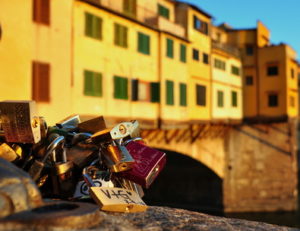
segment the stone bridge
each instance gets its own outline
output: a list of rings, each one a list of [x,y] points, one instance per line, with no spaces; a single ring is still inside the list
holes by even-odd
[[[210,182],[210,186],[204,185],[198,185],[202,176],[197,176],[191,185],[177,183],[179,178],[183,181],[188,181],[187,177],[180,178],[180,173],[185,174],[184,168],[192,168],[192,162],[184,162],[189,164],[183,165],[184,160],[177,159],[177,162],[173,160],[171,164],[175,164],[179,167],[173,171],[173,177],[165,178],[165,182],[158,183],[160,188],[164,188],[164,185],[178,185],[171,190],[166,188],[163,190],[170,190],[169,194],[156,189],[158,197],[162,200],[166,200],[177,191],[188,187],[191,192],[195,187],[205,191],[204,187],[208,187],[206,194],[215,194],[217,189],[221,191],[218,195],[219,206],[223,211],[230,212],[263,211],[276,211],[280,210],[289,211],[296,210],[298,193],[297,188],[297,137],[296,121],[287,122],[262,124],[231,125],[213,124],[191,125],[185,129],[181,129],[161,130],[157,129],[149,130],[143,130],[142,135],[146,140],[150,146],[167,151],[167,158],[171,157],[171,152],[176,152],[188,157],[200,165],[203,165],[210,169],[218,180],[220,187],[216,189],[214,182]],[[190,194],[186,192],[186,194],[176,194],[175,199],[185,196],[196,197],[201,193],[195,192]],[[188,198],[186,199],[192,203],[197,203],[202,204],[201,200],[199,201]],[[202,196],[204,200],[208,200],[209,195]],[[206,181],[211,181],[209,175]],[[192,175],[197,175],[196,170]]]

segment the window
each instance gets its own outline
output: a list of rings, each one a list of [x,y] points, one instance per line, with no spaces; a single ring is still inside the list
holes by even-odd
[[[50,102],[50,64],[33,61],[32,66],[32,99],[36,101],[37,102]]]
[[[290,105],[291,107],[295,107],[295,97],[291,96],[290,97]]]
[[[33,0],[33,21],[37,23],[40,23],[46,25],[50,25],[50,0]]]
[[[123,12],[128,16],[132,17],[136,17],[136,0],[123,0]]]
[[[124,77],[114,76],[114,98],[119,99],[128,99],[128,79]]]
[[[173,54],[174,56],[173,51],[173,40],[167,38],[166,42],[167,44],[167,52],[166,50],[167,54],[166,53],[167,57],[173,58]]]
[[[193,49],[193,60],[195,60],[199,61],[199,50],[195,49]]]
[[[180,86],[180,105],[183,106],[187,106],[187,85],[183,83],[180,83],[179,88]]]
[[[273,66],[268,66],[267,69],[267,75],[270,76],[277,76],[278,74],[278,66],[276,65],[271,65]]]
[[[138,79],[132,79],[131,82],[131,100],[133,101],[137,101],[138,99],[138,87],[139,83]]]
[[[246,85],[250,85],[248,86],[253,85],[253,76],[246,76]]]
[[[231,73],[238,76],[240,75],[240,68],[233,65],[231,67]]]
[[[127,31],[128,31],[127,27],[123,26],[119,24],[115,23],[115,35],[114,44],[122,47],[127,47]]]
[[[194,29],[195,29],[207,35],[208,35],[208,23],[206,22],[201,21],[198,17],[194,15]]]
[[[291,70],[291,78],[294,78],[295,74],[293,67]]]
[[[232,103],[232,107],[237,107],[238,104],[237,93],[236,91],[232,91],[231,93]]]
[[[224,105],[224,92],[222,91],[217,91],[217,103],[218,107],[223,107]]]
[[[277,107],[278,105],[278,95],[274,93],[270,94],[268,96],[268,106],[271,107]]]
[[[214,59],[214,67],[218,69],[225,70],[226,68],[226,63],[223,61],[218,59]]]
[[[254,54],[254,50],[252,45],[247,45],[246,48],[246,55],[251,56]]]
[[[158,14],[163,17],[167,19],[169,19],[169,9],[159,4],[158,5]]]
[[[138,51],[141,53],[149,55],[150,53],[150,37],[147,35],[140,32],[138,32]]]
[[[102,39],[102,19],[96,16],[86,12],[85,15],[85,35],[89,37],[91,37],[97,39]]]
[[[205,86],[196,84],[196,101],[197,105],[204,106],[206,106],[206,88]]]
[[[208,64],[209,64],[209,55],[205,53],[203,53],[203,63]]]
[[[166,104],[169,105],[174,105],[174,85],[173,81],[171,81],[167,80],[166,83]]]
[[[100,73],[84,70],[84,95],[91,96],[102,96],[102,74]]]
[[[150,83],[151,93],[151,102],[160,102],[160,83],[156,82],[152,82]]]
[[[138,100],[141,101],[145,101],[149,102],[150,100],[149,87],[149,83],[144,81],[138,81]]]
[[[180,61],[182,62],[186,62],[186,46],[184,44],[180,44]]]

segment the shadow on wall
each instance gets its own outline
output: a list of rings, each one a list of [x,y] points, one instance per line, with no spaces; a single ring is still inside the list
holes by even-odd
[[[188,209],[190,210],[214,213],[219,214],[223,211],[223,190],[222,186],[223,180],[217,176],[214,172],[199,162],[189,157],[179,153],[163,150],[167,155],[167,163],[165,168],[157,179],[145,193],[144,201],[149,205],[154,205],[165,206]]]

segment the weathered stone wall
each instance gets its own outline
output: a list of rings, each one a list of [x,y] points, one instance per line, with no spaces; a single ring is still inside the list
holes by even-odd
[[[224,199],[223,199],[225,211],[231,212],[248,211],[272,211],[283,210],[288,211],[297,209],[297,160],[296,121],[288,123],[257,124],[238,126],[232,127],[225,139],[226,164],[225,169],[224,186]]]

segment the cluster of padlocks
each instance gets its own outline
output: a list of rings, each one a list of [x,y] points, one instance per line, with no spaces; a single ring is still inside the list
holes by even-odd
[[[43,196],[49,198],[57,198],[75,200],[83,200],[91,198],[99,205],[101,210],[120,212],[130,212],[145,211],[148,206],[140,199],[144,196],[143,188],[148,188],[162,170],[166,162],[166,155],[161,151],[148,147],[140,136],[138,121],[122,122],[110,129],[106,127],[104,118],[100,116],[83,122],[79,115],[73,115],[66,118],[52,126],[47,126],[45,119],[36,114],[35,101],[2,101],[0,105],[0,157],[12,162],[19,167],[28,172],[41,191]]]

